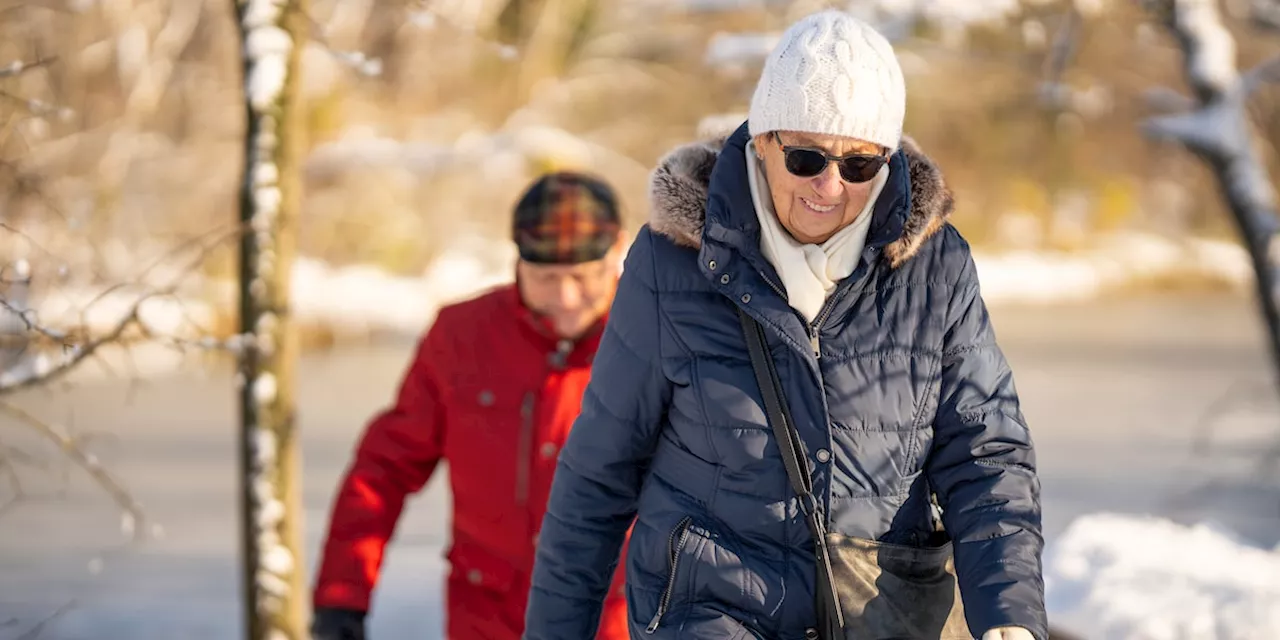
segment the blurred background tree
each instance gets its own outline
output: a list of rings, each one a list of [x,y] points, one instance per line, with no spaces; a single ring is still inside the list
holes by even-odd
[[[469,294],[491,273],[510,268],[507,221],[516,196],[537,173],[559,167],[590,169],[617,184],[632,231],[647,217],[646,186],[650,167],[673,146],[726,131],[742,122],[765,55],[782,29],[802,15],[827,5],[847,9],[874,23],[894,40],[909,85],[907,131],[942,166],[958,198],[955,222],[985,257],[1022,252],[1073,257],[1124,238],[1157,238],[1174,246],[1205,238],[1239,242],[1211,166],[1171,145],[1144,136],[1140,126],[1157,111],[1192,109],[1181,49],[1139,1],[1098,0],[312,0],[307,14],[299,77],[302,196],[293,311],[322,309],[323,318],[420,332],[442,289]],[[129,376],[145,364],[102,354],[120,347],[244,351],[236,316],[238,202],[246,124],[234,3],[197,0],[0,0],[0,338],[0,412],[30,428],[0,440],[1,513],[24,489],[15,470],[37,464],[22,434],[65,454],[112,497],[130,535],[158,532],[123,483],[107,472],[95,454],[102,434],[75,428],[72,403],[55,400],[41,413],[9,406],[17,390],[65,391],[66,372],[83,364]],[[1244,107],[1255,128],[1258,161],[1275,185],[1280,127],[1280,86],[1270,59],[1280,47],[1280,4],[1273,0],[1222,0],[1223,24],[1236,44],[1238,69],[1259,69],[1257,88]],[[1172,287],[1222,286],[1223,282],[1174,269],[1155,284]],[[376,296],[358,297],[375,275],[406,275]],[[300,317],[305,341],[330,340],[314,318]],[[432,270],[460,255],[479,261],[468,271]],[[1181,392],[1166,392],[1159,403],[1177,405]],[[334,268],[354,277],[338,289]],[[1047,275],[1035,288],[1062,286]]]
[[[744,114],[759,66],[775,34],[797,16],[833,4],[863,14],[893,36],[909,79],[908,131],[942,164],[960,197],[956,222],[982,246],[1071,249],[1118,228],[1224,237],[1230,230],[1209,177],[1193,158],[1171,153],[1135,134],[1134,124],[1148,114],[1148,88],[1179,85],[1178,53],[1134,3],[1096,0],[1015,2],[807,2],[704,0],[387,0],[316,1],[310,13],[312,37],[303,62],[308,140],[302,253],[334,264],[375,263],[396,273],[418,274],[461,233],[503,238],[505,213],[527,179],[549,166],[587,166],[620,183],[632,225],[644,220],[646,171],[665,150],[694,137],[708,116]],[[4,8],[0,60],[58,60],[0,80],[6,99],[0,163],[4,220],[38,219],[40,239],[102,237],[91,259],[105,265],[126,262],[142,247],[209,229],[235,207],[234,155],[243,118],[235,103],[236,53],[227,10],[218,3],[117,0],[106,2],[19,3]],[[1239,42],[1242,67],[1256,62],[1275,47],[1277,36],[1262,29],[1265,3],[1232,2],[1228,23]],[[1250,106],[1268,141],[1280,137],[1280,92],[1268,86]],[[226,251],[204,266],[209,276],[230,277],[234,260]]]

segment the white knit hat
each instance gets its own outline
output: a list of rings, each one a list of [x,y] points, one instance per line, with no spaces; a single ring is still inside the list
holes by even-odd
[[[905,110],[905,85],[902,72],[890,43],[870,26],[842,11],[826,10],[804,18],[789,27],[768,57],[751,103],[748,120],[750,135],[755,136],[773,131],[794,131],[852,137],[897,149],[901,137]]]

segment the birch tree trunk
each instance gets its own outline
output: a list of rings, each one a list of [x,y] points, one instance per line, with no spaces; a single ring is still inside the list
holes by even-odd
[[[240,219],[244,229],[240,257],[240,331],[246,346],[240,353],[238,382],[240,386],[243,577],[245,638],[249,640],[302,640],[307,639],[299,475],[300,457],[295,422],[293,374],[298,345],[289,312],[290,273],[295,251],[300,183],[298,176],[299,148],[297,65],[305,34],[305,0],[235,0],[243,55],[246,114],[244,170],[240,195]]]

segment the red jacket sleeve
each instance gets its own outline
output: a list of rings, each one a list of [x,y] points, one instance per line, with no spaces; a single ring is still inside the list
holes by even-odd
[[[333,504],[328,536],[324,544],[313,602],[315,607],[332,607],[367,611],[373,589],[376,585],[385,547],[393,534],[406,497],[420,490],[429,479],[442,456],[445,428],[437,364],[438,350],[431,347],[441,339],[435,327],[420,341],[414,361],[402,381],[395,404],[375,417],[367,426]]]

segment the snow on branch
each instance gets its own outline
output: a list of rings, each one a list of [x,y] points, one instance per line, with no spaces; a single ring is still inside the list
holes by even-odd
[[[1148,0],[1147,4],[1156,11],[1184,51],[1184,68],[1188,84],[1194,89],[1195,99],[1186,111],[1152,118],[1146,124],[1147,133],[1156,138],[1180,142],[1193,151],[1219,159],[1239,155],[1253,165],[1261,165],[1253,156],[1251,133],[1244,106],[1249,80],[1237,71],[1235,41],[1223,23],[1216,0]],[[1262,194],[1271,190],[1268,182],[1265,189],[1255,185],[1246,185],[1263,206],[1274,206],[1274,198]],[[1256,74],[1259,78],[1267,76],[1274,62],[1268,62],[1260,66]],[[1167,104],[1173,92],[1161,90]]]
[[[382,75],[383,65],[381,58],[370,57],[364,52],[357,50],[343,50],[331,44],[323,26],[308,14],[306,18],[309,27],[308,32],[309,38],[346,67],[365,77],[376,77]]]
[[[143,296],[138,299],[109,332],[83,344],[71,344],[64,346],[60,361],[51,363],[46,359],[39,359],[36,366],[24,371],[7,372],[0,375],[0,397],[17,391],[53,381],[64,376],[95,354],[106,345],[120,342],[130,328],[141,325],[140,308],[151,296]]]
[[[1201,100],[1207,102],[1224,96],[1237,88],[1239,80],[1236,64],[1236,45],[1233,37],[1223,23],[1216,0],[1165,0],[1161,3],[1164,21],[1180,44],[1185,56],[1185,69],[1188,82]]]
[[[306,0],[238,0],[238,31],[242,44],[247,112],[239,213],[246,235],[240,246],[240,331],[253,336],[253,349],[239,355],[238,368],[240,443],[241,534],[246,638],[257,640],[306,637],[302,554],[299,540],[298,483],[294,475],[297,444],[292,374],[296,341],[292,340],[290,290],[297,229],[299,170],[298,145],[290,144],[304,115],[299,112],[297,98],[299,58],[306,39]]]
[[[0,68],[0,78],[5,78],[20,75],[30,70],[41,67],[54,62],[57,58],[56,56],[36,60],[31,62],[16,60]]]
[[[1242,77],[1236,68],[1236,43],[1223,23],[1216,0],[1146,0],[1145,4],[1159,19],[1178,42],[1184,54],[1184,74],[1195,95],[1194,105],[1188,110],[1150,118],[1144,125],[1145,132],[1154,139],[1177,142],[1203,159],[1213,171],[1250,255],[1256,277],[1258,297],[1268,329],[1273,362],[1280,371],[1280,220],[1278,216],[1276,191],[1257,151],[1245,103],[1252,86],[1272,74],[1277,62],[1270,60]]]
[[[0,296],[0,308],[8,312],[22,324],[27,332],[38,334],[54,342],[67,347],[73,346],[68,340],[68,334],[64,331],[44,326],[40,323],[35,310],[13,305]]]
[[[36,99],[20,97],[4,91],[0,91],[0,98],[16,103],[23,109],[32,115],[38,117],[47,117],[52,116],[62,120],[67,120],[75,114],[72,109],[55,105]]]
[[[19,104],[24,110],[33,115],[39,117],[54,116],[63,120],[69,119],[74,113],[71,109],[54,105],[35,99],[21,97],[4,91],[0,91],[0,98]],[[0,68],[0,79],[15,77],[37,68],[42,68],[58,60],[57,56],[51,56],[30,61],[14,60]]]
[[[25,335],[19,335],[19,340],[36,339],[51,342],[58,347],[58,353],[52,358],[41,356],[35,358],[33,366],[0,371],[0,397],[56,380],[68,374],[108,346],[123,346],[132,338],[137,337],[181,349],[192,348],[237,351],[248,346],[238,335],[222,342],[209,337],[192,340],[176,336],[164,335],[148,323],[144,312],[147,304],[169,297],[175,297],[182,280],[204,262],[211,251],[241,235],[243,226],[235,225],[230,230],[218,229],[178,245],[133,276],[100,292],[79,309],[79,322],[73,326],[59,327],[42,322],[35,310],[0,296],[0,309],[9,317],[16,318]],[[124,311],[102,331],[94,335],[87,316],[96,305],[116,294],[128,290],[138,290]],[[193,256],[180,266],[171,281],[158,286],[146,285],[151,273],[181,256],[193,252]],[[26,268],[18,270],[20,277],[24,274]]]

